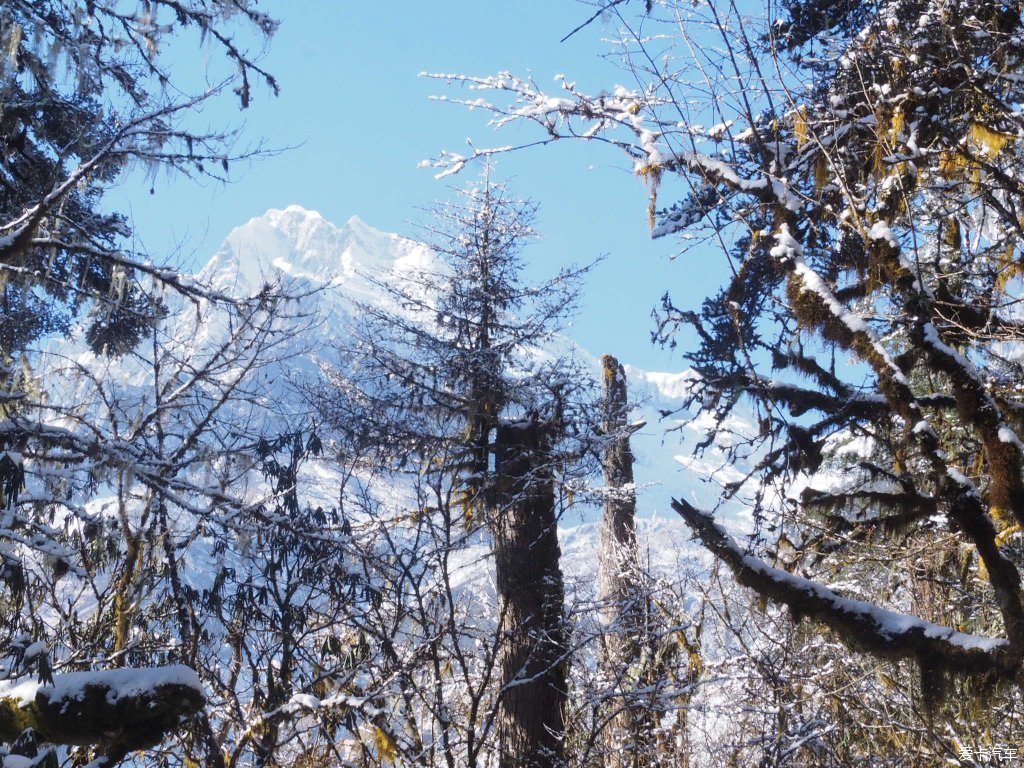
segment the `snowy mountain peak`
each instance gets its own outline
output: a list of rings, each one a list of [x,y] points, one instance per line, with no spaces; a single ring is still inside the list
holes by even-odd
[[[357,215],[353,214],[348,220],[344,226],[351,229],[357,229],[361,228],[366,229],[374,229],[368,225]],[[372,230],[376,232],[378,230]]]
[[[283,209],[270,209],[260,217],[250,220],[250,224],[261,219],[283,232],[292,234],[295,239],[307,238],[312,233],[326,226],[335,229],[334,225],[327,221],[319,212],[306,209],[298,205],[292,204]]]
[[[396,235],[380,232],[353,215],[342,227],[334,225],[320,214],[297,205],[290,205],[283,209],[271,209],[232,231],[211,260],[201,272],[201,276],[223,290],[242,295],[257,292],[265,282],[282,278],[308,281],[318,285],[334,283],[364,294],[366,287],[360,276],[400,269],[411,263],[422,264],[429,260],[429,252],[424,246]]]
[[[230,232],[201,275],[223,291],[239,296],[256,294],[267,281],[282,280],[299,288],[325,289],[304,300],[302,309],[315,312],[319,326],[315,342],[329,349],[334,341],[349,335],[349,325],[359,306],[381,306],[393,300],[381,286],[402,279],[410,270],[444,268],[427,246],[394,234],[381,232],[354,215],[339,227],[320,215],[295,204],[282,209],[272,209]],[[690,370],[673,373],[645,371],[625,363],[631,399],[639,406],[630,417],[647,424],[632,436],[640,515],[646,517],[657,514],[675,518],[669,505],[673,496],[683,495],[698,506],[713,508],[722,490],[717,484],[705,482],[726,463],[724,456],[713,446],[697,458],[691,455],[695,446],[706,436],[707,422],[691,422],[685,406],[698,374]],[[320,350],[310,355],[304,352],[289,362],[289,370],[278,377],[283,382],[300,370],[315,375],[319,360],[330,354]],[[597,360],[565,338],[562,342],[597,366]]]

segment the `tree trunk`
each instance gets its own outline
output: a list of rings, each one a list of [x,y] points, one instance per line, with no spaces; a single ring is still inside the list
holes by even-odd
[[[636,577],[638,566],[635,524],[635,494],[632,457],[626,421],[627,409],[627,390],[624,369],[612,355],[603,355],[602,360],[604,390],[603,411],[603,430],[608,441],[604,453],[604,478],[607,489],[600,540],[598,577],[599,597],[602,603],[602,616],[609,627],[627,630],[635,629],[635,625],[623,626],[619,620],[638,612],[630,610],[636,590]]]
[[[564,606],[564,590],[559,558],[553,484],[543,425],[533,420],[499,427],[497,434],[495,468],[498,486],[498,510],[494,526],[494,546],[503,646],[500,663],[502,687],[498,725],[499,768],[559,768],[564,765],[563,740],[566,693]]]
[[[604,395],[602,427],[607,440],[604,455],[604,478],[607,491],[598,556],[598,593],[605,630],[601,660],[606,678],[614,685],[604,736],[605,747],[604,764],[607,768],[633,768],[643,764],[643,718],[629,699],[641,654],[640,633],[644,620],[644,603],[638,587],[639,569],[635,525],[635,494],[632,456],[627,425],[627,388],[624,370],[615,357],[606,354],[601,358]]]

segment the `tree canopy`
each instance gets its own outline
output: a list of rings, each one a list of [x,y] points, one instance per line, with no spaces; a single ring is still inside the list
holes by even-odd
[[[464,612],[467,600],[453,591],[450,559],[480,530],[486,531],[495,565],[497,604],[488,608],[498,617],[478,659],[467,662],[460,649],[438,648],[434,653],[455,655],[447,666],[459,665],[460,688],[469,704],[458,723],[443,700],[431,701],[449,765],[458,760],[473,765],[492,752],[502,766],[562,764],[567,685],[563,659],[569,649],[556,521],[583,475],[592,436],[588,416],[591,381],[571,352],[551,345],[575,305],[586,268],[565,270],[537,286],[524,282],[521,250],[536,234],[532,225],[535,207],[488,178],[459,190],[457,200],[436,206],[426,227],[433,254],[430,263],[397,269],[372,280],[386,300],[363,305],[351,336],[339,351],[340,364],[323,365],[326,382],[314,394],[321,421],[337,432],[340,450],[394,477],[416,477],[415,541],[437,542],[441,550],[420,554],[437,598]],[[473,636],[472,629],[450,623],[422,629],[458,647]],[[406,558],[402,537],[390,543]]]
[[[187,466],[235,451],[209,435],[254,390],[240,381],[270,355],[270,326],[277,322],[280,296],[267,288],[257,297],[230,297],[150,258],[134,241],[126,215],[107,206],[103,195],[132,171],[227,178],[232,160],[256,151],[235,149],[230,127],[196,129],[193,114],[199,105],[231,90],[244,109],[258,77],[276,94],[277,84],[258,59],[277,23],[246,0],[174,0],[55,2],[5,2],[0,10],[0,457],[4,496],[0,524],[0,603],[8,619],[0,635],[4,680],[36,672],[40,682],[65,690],[77,671],[78,689],[92,703],[61,723],[53,719],[61,704],[49,688],[39,690],[32,712],[19,714],[17,699],[3,698],[6,739],[11,727],[30,728],[10,746],[10,760],[36,758],[35,739],[93,746],[99,765],[117,763],[133,748],[151,746],[201,709],[205,694],[193,670],[164,684],[144,668],[121,698],[108,678],[90,677],[89,666],[160,665],[169,655],[133,645],[128,635],[141,599],[154,584],[141,576],[144,563],[161,560],[178,609],[183,606],[168,504],[218,506],[226,498],[182,479]],[[200,319],[220,306],[234,321],[221,346],[201,353],[159,327],[170,310],[180,311],[186,302]],[[56,361],[40,352],[45,343],[73,337],[99,356],[128,357],[145,340],[150,348],[130,364],[153,388],[148,392],[106,379],[95,358]],[[209,51],[233,73],[215,85],[187,82],[165,49],[190,42]],[[93,615],[82,617],[71,600],[56,597],[99,580]],[[109,517],[87,506],[102,493],[120,499],[119,514]],[[175,411],[180,429],[169,427],[164,412]],[[164,541],[162,559],[152,539],[158,529]],[[187,653],[170,653],[172,660],[194,662]]]
[[[667,294],[658,313],[657,339],[670,344],[688,327],[697,341],[683,351],[701,377],[692,401],[717,424],[709,443],[740,403],[755,413],[759,431],[733,443],[732,454],[753,464],[748,476],[723,490],[746,499],[756,527],[748,544],[738,546],[698,510],[678,505],[705,545],[735,568],[744,584],[836,629],[856,646],[884,655],[917,659],[930,690],[946,670],[1018,679],[1023,652],[1019,538],[1024,509],[1021,441],[1019,267],[1022,31],[1020,10],[999,2],[893,0],[880,3],[798,1],[784,4],[779,21],[747,17],[737,4],[609,4],[605,9],[619,27],[622,61],[640,85],[587,95],[566,80],[559,95],[541,93],[531,80],[508,75],[459,78],[474,92],[473,106],[489,105],[497,124],[529,121],[553,140],[577,137],[623,148],[651,189],[650,213],[655,237],[701,231],[729,262],[733,277],[697,310],[677,306]],[[860,577],[870,584],[875,600],[857,605],[822,583]],[[912,558],[925,541],[949,554],[926,576]],[[503,149],[440,157],[441,168],[452,170]],[[920,578],[941,578],[948,591],[922,599]],[[663,198],[681,185],[680,199],[665,207]],[[889,567],[869,571],[882,550]],[[782,558],[782,541],[796,553]]]
[[[0,9],[0,43],[5,54],[0,66],[0,134],[5,138],[0,172],[0,262],[5,316],[0,335],[4,355],[18,354],[46,333],[64,332],[82,308],[92,308],[86,339],[93,348],[123,355],[162,312],[159,300],[140,282],[155,279],[187,292],[193,289],[130,248],[130,228],[124,213],[109,211],[102,205],[103,193],[130,169],[160,170],[225,178],[238,151],[232,149],[230,128],[197,131],[189,115],[199,104],[232,87],[244,108],[250,102],[252,77],[260,77],[276,93],[277,81],[262,69],[254,53],[237,44],[228,28],[241,22],[256,30],[257,43],[273,34],[277,23],[250,3],[217,1],[120,3],[90,0],[86,2],[11,2]],[[191,33],[195,42],[223,55],[237,70],[237,76],[210,87],[175,77],[161,49]]]

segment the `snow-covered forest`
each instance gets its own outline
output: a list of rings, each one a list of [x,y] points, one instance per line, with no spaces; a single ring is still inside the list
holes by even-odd
[[[260,54],[280,26],[255,0],[5,0],[0,3],[0,741],[1,768],[151,766],[580,768],[983,765],[1024,760],[1024,442],[1024,261],[1024,20],[1020,4],[985,0],[751,0],[598,0],[581,4],[573,36],[594,35],[624,76],[588,92],[567,72],[547,91],[527,72],[426,74],[452,114],[472,111],[486,137],[424,162],[447,182],[413,238],[378,231],[355,216],[340,226],[297,204],[240,223],[199,271],[139,246],[145,237],[108,199],[130,174],[167,175],[176,185],[233,180],[233,169],[269,153],[202,117],[209,103],[271,98],[281,87]],[[570,146],[619,163],[646,186],[650,236],[679,243],[679,286],[659,286],[649,342],[676,350],[677,370],[649,372],[631,363],[631,349],[583,349],[571,329],[598,261],[529,269],[539,228],[530,190],[503,179],[497,159]],[[174,57],[191,50],[234,75],[192,89]],[[724,282],[707,297],[687,294],[687,261],[722,263]]]

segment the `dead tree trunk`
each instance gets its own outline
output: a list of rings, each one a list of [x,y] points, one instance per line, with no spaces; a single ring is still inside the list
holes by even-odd
[[[604,633],[601,663],[606,677],[613,687],[604,735],[604,765],[608,768],[632,768],[643,764],[644,722],[630,694],[637,680],[641,655],[641,631],[644,625],[645,603],[639,588],[640,571],[637,550],[635,523],[636,510],[632,452],[629,443],[630,430],[627,424],[627,388],[624,370],[615,357],[605,354],[601,359],[603,386],[603,429],[607,442],[604,452],[604,475],[606,494],[599,549],[598,590]]]
[[[638,566],[635,521],[636,507],[632,456],[626,419],[627,413],[627,389],[624,369],[612,355],[603,355],[602,361],[604,391],[602,427],[607,440],[604,452],[604,479],[607,490],[600,540],[598,580],[603,619],[611,627],[620,627],[628,632],[636,626],[622,626],[621,619],[634,612],[629,610],[635,596]]]
[[[563,740],[566,693],[564,606],[564,592],[557,535],[554,489],[544,426],[535,420],[499,426],[495,450],[498,508],[494,525],[494,548],[503,646],[501,657],[502,686],[498,724],[499,768],[559,768],[564,765]]]

